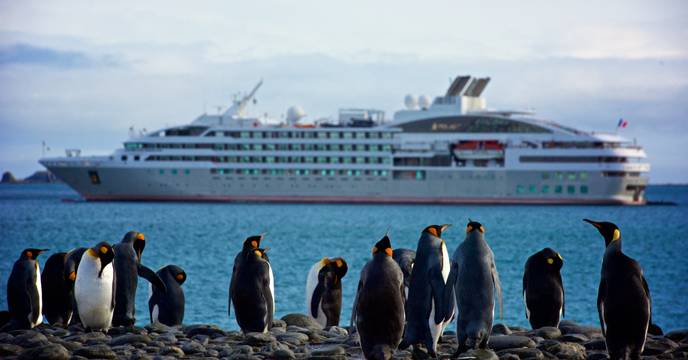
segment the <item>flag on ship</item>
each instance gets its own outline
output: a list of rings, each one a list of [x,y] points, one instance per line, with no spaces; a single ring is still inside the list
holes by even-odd
[[[622,118],[620,118],[617,125],[617,128],[626,128],[628,124],[628,121]]]

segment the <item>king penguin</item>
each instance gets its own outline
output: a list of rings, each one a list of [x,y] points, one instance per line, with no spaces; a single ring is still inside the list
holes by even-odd
[[[68,253],[60,252],[50,256],[46,262],[41,276],[43,309],[43,313],[46,319],[49,324],[63,327],[67,327],[71,319],[73,307],[73,301],[71,281],[65,274],[65,267]]]
[[[20,257],[14,264],[7,283],[7,296],[8,308],[10,315],[10,321],[3,330],[25,329],[29,329],[34,327],[42,322],[42,291],[40,269],[37,257],[48,249],[38,249],[30,248],[22,251]]]
[[[436,357],[436,349],[437,343],[445,328],[451,321],[454,312],[452,307],[444,306],[445,289],[450,270],[450,261],[446,246],[441,234],[450,224],[428,226],[422,232],[418,242],[406,305],[406,325],[403,340],[399,347],[403,349],[411,345],[423,344],[432,358]]]
[[[81,324],[78,313],[76,302],[74,295],[74,287],[79,264],[83,255],[87,248],[81,247],[70,250],[67,254],[66,253],[64,275],[68,289],[70,299],[72,304],[71,317],[69,324]]]
[[[393,249],[393,259],[397,262],[401,269],[404,276],[404,289],[405,299],[408,298],[408,293],[410,285],[411,274],[413,269],[416,253],[415,251],[408,249],[401,248]]]
[[[470,221],[466,228],[466,236],[464,240],[457,248],[452,257],[452,265],[448,283],[448,290],[453,288],[455,292],[448,291],[446,295],[450,298],[444,302],[451,307],[453,301],[457,314],[457,332],[458,348],[455,357],[464,352],[469,348],[477,348],[486,349],[491,332],[495,306],[495,291],[499,299],[500,317],[502,312],[502,298],[501,287],[494,259],[494,255],[484,238],[485,229],[479,222]]]
[[[245,240],[241,251],[235,258],[229,289],[228,314],[231,313],[232,301],[235,310],[237,322],[244,333],[253,332],[267,332],[272,325],[274,314],[274,278],[271,266],[265,249],[259,248],[262,235],[249,237]]]
[[[115,305],[116,283],[116,273],[112,265],[114,254],[112,247],[107,242],[100,242],[96,246],[85,251],[79,264],[74,287],[75,297],[81,322],[86,329],[95,330],[105,330],[110,329]]]
[[[560,317],[565,314],[565,294],[560,271],[563,265],[563,259],[559,253],[550,248],[544,248],[527,259],[525,266],[523,278],[523,293],[526,316],[534,330],[545,326],[558,327],[560,321]]]
[[[648,286],[639,263],[622,252],[621,234],[619,228],[611,222],[599,222],[583,219],[595,227],[604,238],[606,246],[603,258],[597,302],[598,312],[602,331],[606,339],[606,344],[610,359],[639,359],[643,351],[649,326],[651,322],[651,300]]]
[[[120,242],[113,247],[115,255],[113,263],[116,274],[117,272],[116,285],[117,288],[115,309],[112,322],[112,326],[129,326],[135,324],[135,298],[138,282],[138,276],[145,278],[161,291],[165,292],[165,285],[155,273],[153,270],[141,264],[141,259],[142,253],[145,247],[145,237],[143,233],[133,231],[129,231]]]
[[[346,275],[348,268],[347,264],[343,258],[329,258],[325,257],[313,265],[308,273],[306,287],[306,305],[307,313],[317,321],[323,328],[331,326],[338,326],[341,312],[342,296],[342,287],[341,280]]]
[[[360,337],[361,348],[366,359],[390,359],[397,347],[402,337],[405,322],[404,303],[403,274],[397,263],[392,258],[393,252],[389,238],[386,234],[372,249],[372,259],[368,261],[361,271],[353,308],[352,320]]]
[[[165,283],[166,291],[162,291],[155,286],[150,284],[151,295],[148,302],[151,323],[158,322],[168,326],[174,326],[182,324],[184,316],[185,301],[184,292],[181,286],[186,280],[187,276],[183,269],[175,265],[168,265],[158,270],[156,274]]]

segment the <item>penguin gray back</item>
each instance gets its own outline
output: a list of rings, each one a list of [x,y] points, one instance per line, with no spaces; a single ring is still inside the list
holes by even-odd
[[[34,327],[42,322],[42,299],[41,278],[39,266],[37,258],[41,253],[47,251],[47,249],[38,249],[30,248],[22,251],[20,257],[14,264],[7,283],[7,294],[8,310],[11,318],[6,330],[17,329],[29,329]]]
[[[468,348],[485,348],[490,336],[494,314],[496,291],[499,303],[500,317],[502,312],[502,300],[501,287],[496,267],[493,253],[484,238],[485,229],[479,222],[470,221],[466,229],[466,238],[456,249],[452,258],[452,270],[448,284],[453,285],[455,302],[457,314],[457,335],[459,347],[459,353],[464,351]]]
[[[153,285],[150,285],[151,295],[149,299],[149,311],[151,324],[157,321],[168,326],[172,326],[181,325],[184,317],[185,301],[184,291],[181,286],[185,281],[187,276],[184,270],[178,266],[174,265],[168,265],[158,270],[157,274],[167,287],[165,292]]]
[[[397,262],[399,266],[402,271],[404,277],[405,297],[409,296],[408,295],[408,289],[410,286],[410,281],[416,255],[416,252],[409,249],[399,248],[393,250],[393,259]]]
[[[59,252],[51,255],[45,263],[41,277],[43,308],[43,313],[47,322],[52,325],[58,325],[64,327],[68,326],[72,313],[72,297],[71,290],[73,286],[65,270],[67,257],[67,253],[63,252]]]

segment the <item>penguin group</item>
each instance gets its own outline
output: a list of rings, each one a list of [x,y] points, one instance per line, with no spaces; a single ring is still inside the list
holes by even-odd
[[[47,260],[42,275],[37,256],[49,250],[31,248],[23,250],[14,265],[7,284],[8,310],[0,323],[0,331],[30,329],[42,323],[44,318],[49,324],[64,327],[78,323],[86,330],[105,331],[114,326],[132,326],[135,321],[135,299],[139,275],[148,280],[152,288],[149,304],[151,317],[167,325],[180,325],[183,319],[184,297],[180,287],[187,276],[182,269],[174,265],[165,266],[157,273],[140,263],[145,243],[145,235],[131,230],[115,246],[103,241],[92,247],[84,247],[52,254]]]
[[[359,334],[361,350],[366,359],[391,359],[396,349],[424,347],[430,357],[437,358],[437,343],[451,322],[456,322],[457,347],[454,358],[471,349],[488,349],[496,309],[502,317],[502,291],[494,254],[486,239],[486,228],[478,221],[468,220],[463,240],[450,257],[444,235],[450,225],[429,225],[422,230],[415,249],[394,249],[387,233],[372,248],[370,260],[361,269],[352,308],[351,326]],[[29,329],[41,323],[44,315],[49,324],[62,326],[77,323],[90,330],[106,330],[113,326],[129,326],[135,323],[135,299],[138,276],[150,282],[149,320],[173,326],[182,324],[184,316],[184,293],[181,287],[188,275],[178,265],[167,265],[155,272],[141,263],[146,236],[131,230],[114,246],[102,241],[93,247],[55,253],[47,261],[42,276],[37,259],[46,249],[25,249],[15,263],[7,284],[8,312],[0,312],[0,330]],[[622,253],[620,230],[614,223],[583,219],[598,230],[605,242],[597,301],[600,324],[610,359],[640,359],[649,329],[654,329],[649,288],[639,263]],[[275,314],[275,279],[263,234],[245,238],[233,261],[228,294],[228,314],[234,311],[236,321],[243,332],[267,332],[272,326]],[[533,329],[558,326],[565,313],[565,293],[561,273],[564,262],[562,255],[549,247],[530,255],[525,263],[522,288],[525,316]],[[348,264],[343,257],[323,257],[312,265],[305,279],[305,312],[322,328],[339,326],[342,304],[342,282],[348,271]]]

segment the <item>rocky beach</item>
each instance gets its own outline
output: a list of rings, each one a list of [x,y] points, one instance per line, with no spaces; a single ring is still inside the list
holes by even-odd
[[[66,329],[42,324],[31,330],[19,330],[0,333],[0,358],[7,359],[214,359],[331,359],[362,358],[358,335],[350,329],[339,327],[320,328],[312,319],[300,314],[290,314],[275,322],[268,333],[253,333],[243,334],[238,331],[226,331],[214,325],[198,324],[175,327],[170,327],[157,323],[141,327],[115,327],[106,332],[86,332],[79,325],[73,325]],[[604,340],[598,327],[580,325],[570,321],[562,321],[558,328],[551,327],[534,330],[497,324],[493,328],[488,350],[473,351],[462,354],[461,358],[513,360],[524,359],[607,359]],[[688,359],[688,329],[671,331],[662,336],[649,335],[642,359]],[[453,331],[446,331],[438,345],[439,358],[449,358],[456,349],[456,339]],[[423,350],[409,349],[395,351],[394,359],[424,359],[429,357]]]

